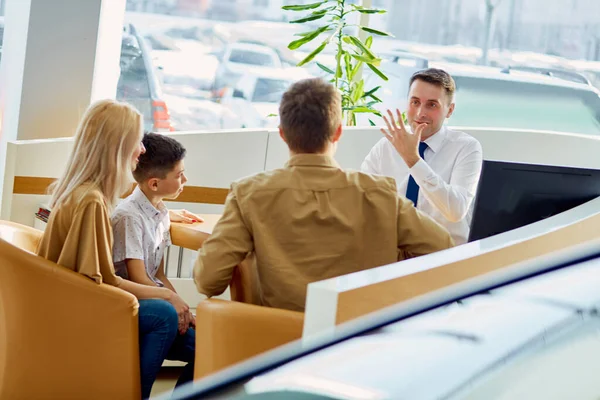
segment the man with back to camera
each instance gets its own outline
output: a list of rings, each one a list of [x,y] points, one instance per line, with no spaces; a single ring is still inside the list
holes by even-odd
[[[467,242],[472,214],[472,204],[476,191],[482,166],[482,149],[480,143],[473,137],[465,133],[449,129],[444,124],[445,120],[451,116],[455,107],[454,101],[455,83],[452,77],[443,70],[431,68],[414,73],[410,80],[406,117],[413,135],[404,124],[400,111],[396,109],[396,116],[388,109],[388,117],[383,116],[388,129],[381,129],[384,136],[371,150],[360,167],[363,172],[394,177],[398,186],[398,193],[412,201],[418,209],[430,216],[449,231],[457,245]]]
[[[419,211],[405,198],[398,196],[394,179],[341,169],[333,157],[342,133],[342,117],[341,96],[334,86],[320,79],[307,79],[295,83],[284,93],[279,107],[280,135],[289,147],[290,159],[284,168],[260,173],[233,183],[226,201],[223,215],[200,250],[194,269],[194,279],[199,292],[210,297],[221,294],[230,283],[234,268],[251,252],[255,253],[262,305],[301,311],[305,308],[306,288],[309,283],[392,263],[407,258],[431,253],[454,245],[447,231],[432,219]]]

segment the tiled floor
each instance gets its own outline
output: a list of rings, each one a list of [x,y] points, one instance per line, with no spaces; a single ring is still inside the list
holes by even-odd
[[[155,382],[151,393],[151,397],[154,397],[158,395],[172,392],[178,378],[182,370],[182,367],[163,367],[160,372]]]

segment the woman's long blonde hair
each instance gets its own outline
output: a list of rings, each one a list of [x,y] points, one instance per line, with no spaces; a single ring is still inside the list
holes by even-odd
[[[83,184],[88,183],[99,188],[104,195],[110,208],[115,206],[120,196],[131,188],[132,176],[132,158],[141,141],[143,133],[143,122],[142,115],[131,105],[113,100],[101,100],[91,105],[84,114],[77,128],[74,138],[74,146],[64,173],[50,188],[52,194],[50,209],[58,207],[69,198],[73,191]]]

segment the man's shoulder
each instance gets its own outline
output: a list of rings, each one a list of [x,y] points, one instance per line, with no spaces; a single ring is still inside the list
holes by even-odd
[[[396,187],[396,182],[393,178],[381,175],[377,175],[353,170],[344,170],[348,178],[362,188],[366,190],[374,189],[378,189],[389,190],[395,194],[397,190]]]
[[[450,141],[461,144],[463,148],[464,147],[472,148],[481,150],[481,144],[476,138],[469,134],[465,132],[459,130],[447,128],[447,139]]]
[[[235,192],[247,192],[256,190],[267,189],[284,179],[289,172],[284,168],[280,168],[274,170],[266,171],[238,179],[231,184],[231,190]]]
[[[455,129],[449,128],[447,128],[447,135],[448,139],[455,141],[461,141],[469,143],[479,143],[477,139],[473,136],[463,131]]]
[[[267,190],[276,190],[295,187],[298,183],[295,179],[294,174],[289,168],[281,168],[263,172],[247,177],[243,178],[231,184],[231,188],[234,193],[241,195],[249,194]],[[394,179],[389,177],[371,174],[351,169],[335,169],[331,172],[336,175],[335,181],[335,185],[346,186],[359,186],[364,189],[372,189],[376,188],[389,190],[396,193],[396,183]]]

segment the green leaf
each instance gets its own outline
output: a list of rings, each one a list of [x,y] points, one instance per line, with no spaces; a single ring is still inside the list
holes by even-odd
[[[363,55],[354,54],[350,55],[357,60],[377,67],[380,66],[382,59],[378,58],[370,58]]]
[[[312,16],[317,15],[323,15],[325,14],[330,10],[327,8],[323,9],[314,11],[310,14],[308,14]]]
[[[344,52],[344,62],[346,74],[346,76],[349,81],[353,81],[353,77],[351,73],[352,71],[351,58],[349,53],[348,52]]]
[[[328,0],[324,0],[326,1],[322,1],[315,3],[300,5],[291,5],[283,6],[282,8],[283,10],[294,11],[303,11],[317,8],[324,4],[328,2]]]
[[[370,119],[368,119],[370,126],[376,126],[376,124]]]
[[[353,104],[356,104],[362,96],[364,92],[364,80],[360,80],[353,89],[351,93],[351,100]]]
[[[292,42],[288,44],[288,49],[292,50],[296,50],[297,49],[303,45],[313,40],[319,36],[322,33],[330,29],[329,25],[327,25],[319,28],[311,32],[309,32],[300,39],[293,41]]]
[[[370,49],[371,49],[371,48],[373,41],[373,36],[368,36],[365,41],[365,46]]]
[[[355,54],[351,54],[351,57],[359,61],[366,63],[371,63],[377,59],[371,59],[371,58],[360,55]]]
[[[348,36],[352,43],[362,51],[363,55],[365,55],[371,58],[377,58],[358,38],[348,35],[350,36]]]
[[[357,9],[358,12],[365,14],[381,14],[386,13],[386,10],[376,9]]]
[[[311,61],[317,55],[324,50],[328,42],[329,41],[324,41],[321,45],[314,50],[304,59],[297,64],[298,67],[302,66]]]
[[[367,27],[360,26],[362,27],[359,28],[366,32],[371,33],[382,36],[388,36],[392,37],[394,36],[390,33],[383,31],[381,31]]]
[[[354,67],[351,74],[353,78],[356,76],[360,68],[363,64],[363,62],[362,61],[358,61]]]
[[[371,97],[374,101],[375,100],[376,103],[381,103],[382,101],[382,100],[373,94],[371,94],[367,97]]]
[[[271,113],[266,116],[268,118],[275,117],[279,116],[277,115],[279,114]]]
[[[377,68],[374,66],[370,64],[367,64],[368,67],[376,74],[382,79],[385,81],[387,81],[389,80],[387,76]]]
[[[361,13],[368,14],[382,14],[387,12],[386,10],[380,9],[366,8],[362,6],[358,6],[354,4],[352,4],[353,9]]]
[[[327,31],[331,29],[331,25],[326,25],[315,30],[306,32],[298,33],[294,34],[294,36],[306,37],[311,35],[315,33],[317,31],[321,31],[318,33],[321,33]]]
[[[341,59],[344,52],[343,51],[343,50],[338,49],[338,51],[336,55],[336,70],[335,77],[338,79],[342,77],[343,76]]]
[[[289,23],[302,23],[317,20],[322,18],[327,14],[319,14],[315,15],[311,15],[307,17],[296,20],[289,21]]]
[[[354,107],[350,110],[348,111],[352,111],[354,113],[374,113],[375,110],[365,106],[356,106],[358,107]]]
[[[380,86],[378,86],[364,93],[362,97],[364,97],[362,98],[368,97],[372,95],[378,90],[382,87]]]
[[[316,65],[321,69],[326,72],[331,74],[335,74],[335,72],[331,69],[324,65],[318,62],[316,62]]]

